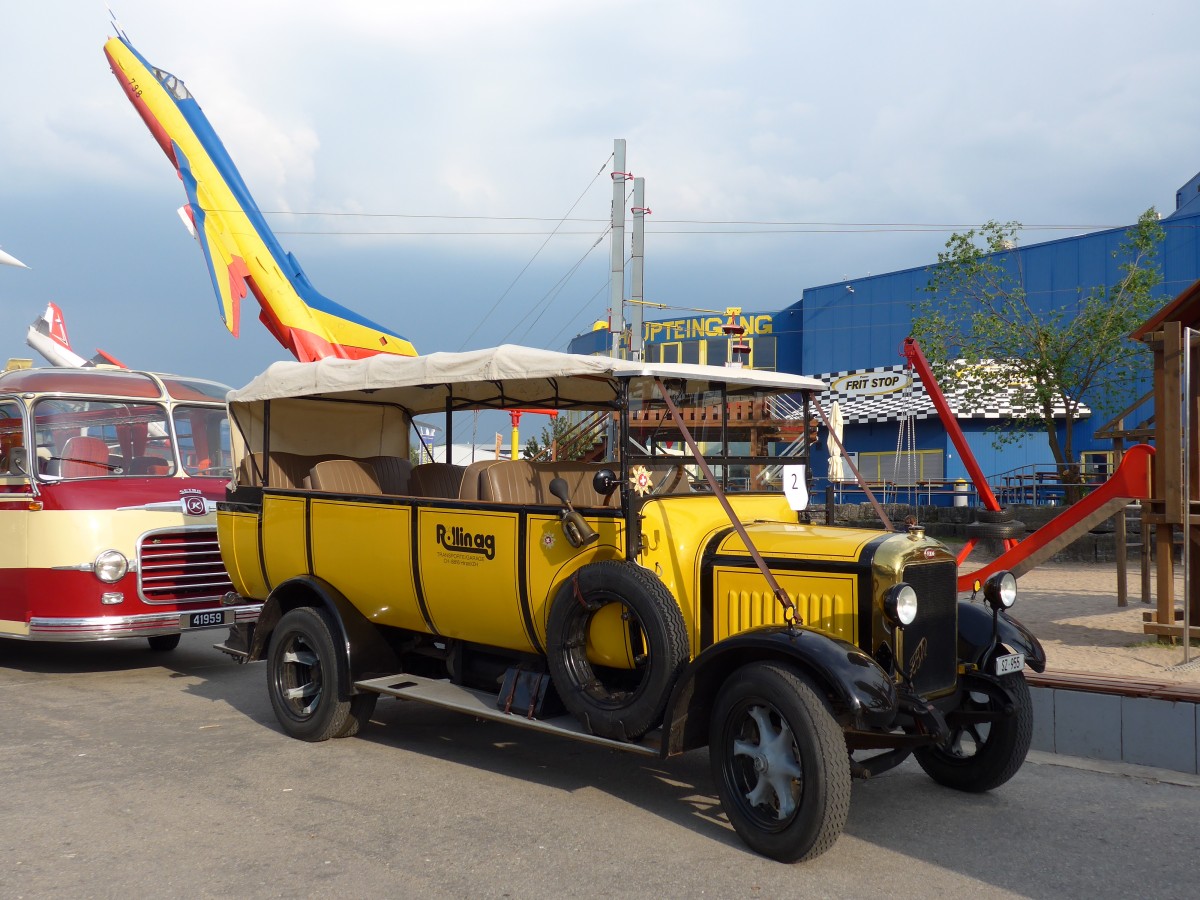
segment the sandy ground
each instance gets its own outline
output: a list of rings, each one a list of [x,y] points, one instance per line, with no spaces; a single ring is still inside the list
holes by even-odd
[[[1047,652],[1047,670],[1126,677],[1149,681],[1178,682],[1200,685],[1200,643],[1194,640],[1190,652],[1190,664],[1182,668],[1184,649],[1182,644],[1158,644],[1156,636],[1143,633],[1143,612],[1154,609],[1155,598],[1152,592],[1150,605],[1140,602],[1140,572],[1134,563],[1129,570],[1129,606],[1117,607],[1117,564],[1047,563],[1022,576],[1018,581],[1019,595],[1012,613],[1038,637]],[[1175,595],[1177,607],[1182,605],[1182,575],[1177,575]]]

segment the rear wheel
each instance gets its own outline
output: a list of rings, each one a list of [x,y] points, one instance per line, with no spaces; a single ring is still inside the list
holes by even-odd
[[[719,693],[710,724],[710,762],[722,804],[738,834],[754,851],[786,863],[814,858],[830,848],[843,830],[848,815],[851,789],[849,758],[842,732],[816,691],[799,673],[785,665],[755,662],[735,672]]]
[[[369,718],[374,709],[376,698],[374,694],[357,695],[345,700],[339,699],[342,685],[332,627],[325,613],[312,607],[300,607],[284,614],[272,634],[267,660],[268,693],[278,721],[288,735],[298,739],[315,742],[354,735]]]
[[[942,785],[967,792],[985,792],[1001,785],[1013,777],[1023,764],[1032,739],[1033,717],[1031,696],[1023,674],[1019,672],[1001,676],[999,680],[1013,699],[1011,714],[1005,715],[1009,700],[999,690],[966,690],[960,708],[947,715],[951,735],[945,744],[917,749],[914,754],[919,764],[931,778]]]

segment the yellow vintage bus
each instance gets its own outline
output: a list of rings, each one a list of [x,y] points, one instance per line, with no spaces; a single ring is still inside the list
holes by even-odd
[[[707,745],[723,806],[737,832],[757,851],[780,860],[808,859],[833,845],[847,817],[850,779],[883,771],[913,754],[934,780],[967,791],[986,791],[1009,779],[1023,762],[1032,735],[1032,708],[1022,669],[1045,666],[1039,642],[1006,612],[1017,596],[1012,574],[999,572],[970,599],[957,598],[955,556],[916,525],[899,532],[814,525],[807,511],[807,422],[820,382],[798,376],[734,368],[629,362],[508,346],[472,353],[277,364],[228,398],[236,479],[217,512],[221,552],[238,594],[265,602],[258,622],[233,628],[222,649],[245,660],[266,660],[267,691],[282,729],[298,739],[317,741],[357,733],[382,695],[421,701],[624,750],[667,757]],[[554,409],[594,426],[572,461],[482,460],[466,466],[409,463],[415,415],[444,414],[446,446],[452,445],[454,412],[505,409]]]
[[[216,541],[215,507],[230,477],[228,424],[223,402],[227,386],[204,380],[143,372],[91,368],[17,369],[0,373],[0,638],[36,641],[91,641],[141,637],[159,652],[175,648],[184,630],[221,627],[256,619],[260,604],[238,599],[224,570]]]

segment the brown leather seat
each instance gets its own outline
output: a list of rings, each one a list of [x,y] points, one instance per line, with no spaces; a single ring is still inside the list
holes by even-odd
[[[244,456],[238,464],[238,485],[265,485],[274,488],[296,489],[305,487],[312,467],[327,458],[320,456],[311,456],[289,453],[272,453],[265,471],[262,453],[255,451]]]
[[[61,477],[66,478],[81,478],[102,476],[113,474],[108,464],[109,452],[107,444],[100,438],[88,436],[76,436],[70,438],[65,442],[62,454]]]
[[[549,490],[550,483],[556,478],[561,478],[566,482],[572,505],[585,508],[610,506],[619,503],[619,495],[615,492],[607,498],[596,492],[592,485],[592,477],[603,467],[597,464],[565,462],[532,463],[523,459],[498,463],[483,470],[480,477],[480,500],[523,505],[560,505],[560,501]]]
[[[409,491],[413,496],[437,498],[457,499],[465,471],[465,467],[444,463],[424,463],[413,468],[409,480]]]
[[[356,459],[332,459],[318,462],[312,467],[308,479],[310,489],[314,491],[329,492],[355,495],[381,495],[383,492],[376,477],[374,468],[367,461]]]
[[[619,505],[620,499],[619,489],[606,496],[597,492],[593,486],[593,478],[605,466],[601,464],[570,461],[536,462],[530,464],[538,486],[537,494],[541,503],[555,504],[559,502],[549,491],[549,483],[556,478],[562,478],[567,484],[570,499],[573,506],[582,507],[602,507]]]
[[[494,459],[486,459],[473,462],[466,467],[459,490],[458,499],[466,501],[479,501],[481,497],[481,473],[502,461]]]
[[[379,484],[384,494],[393,495],[404,495],[409,493],[410,488],[409,484],[413,467],[412,463],[407,459],[401,457],[387,456],[370,457],[367,461],[373,468]]]

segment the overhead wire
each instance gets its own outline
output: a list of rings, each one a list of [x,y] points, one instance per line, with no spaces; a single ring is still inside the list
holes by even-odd
[[[838,234],[845,229],[892,230],[968,230],[982,227],[981,223],[815,221],[803,220],[729,219],[677,219],[655,218],[654,231],[660,225],[694,225],[753,226],[775,228],[829,229]],[[262,210],[264,215],[303,217],[384,219],[425,219],[463,221],[600,223],[610,221],[603,218],[564,216],[560,217],[496,215],[431,214],[373,212],[266,210]],[[1020,224],[1020,230],[1103,230],[1125,226],[1118,224],[1073,224],[1049,223],[1045,224]],[[288,232],[293,233],[326,233],[322,232]],[[385,235],[392,232],[378,232]]]
[[[522,338],[526,337],[549,308],[554,299],[558,296],[588,257],[603,241],[606,236],[611,232],[611,228],[607,228],[598,236],[596,240],[568,270],[543,296],[521,319],[517,321],[500,341],[505,341],[536,311],[538,313],[522,334]]]
[[[471,331],[463,340],[458,349],[463,350],[472,338],[508,295],[517,283],[545,248],[557,232],[563,221],[579,204],[595,182],[605,170],[613,154],[609,154],[588,184],[555,228],[542,243],[537,250],[483,317],[479,320]]]

